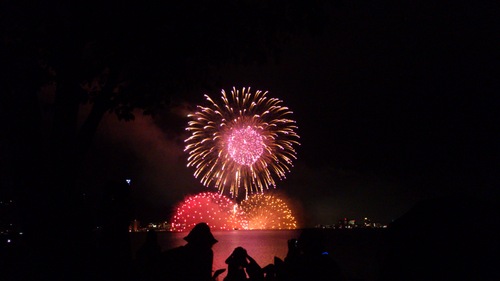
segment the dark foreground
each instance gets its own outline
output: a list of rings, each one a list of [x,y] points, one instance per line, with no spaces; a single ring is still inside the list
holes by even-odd
[[[323,247],[333,258],[340,269],[343,280],[358,281],[427,280],[500,280],[498,265],[499,234],[497,230],[499,221],[498,205],[479,202],[461,198],[445,198],[420,203],[399,219],[395,221],[386,229],[363,229],[347,230],[313,229],[312,233],[325,242]],[[70,239],[76,243],[70,244],[79,252],[50,251],[51,247],[46,247],[43,253],[32,249],[21,235],[2,235],[2,246],[0,256],[1,280],[118,280],[122,281],[143,280],[136,273],[135,253],[142,241],[141,236],[132,236],[127,232],[104,237],[95,234],[91,239],[76,235]],[[169,276],[156,276],[157,280],[169,280]],[[268,265],[266,260],[259,265],[263,267]],[[56,253],[62,252],[67,254],[63,257]],[[222,281],[224,273],[217,280]]]

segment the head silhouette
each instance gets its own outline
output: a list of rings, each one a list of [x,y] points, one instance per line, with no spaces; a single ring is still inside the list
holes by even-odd
[[[189,244],[201,246],[207,246],[211,247],[212,246],[216,243],[218,242],[211,233],[210,228],[207,223],[202,222],[195,225],[195,226],[184,239]]]
[[[237,265],[246,265],[248,264],[247,259],[247,252],[244,248],[240,247],[236,247],[238,248],[235,248],[229,259],[225,262],[228,263],[230,262],[228,261]]]

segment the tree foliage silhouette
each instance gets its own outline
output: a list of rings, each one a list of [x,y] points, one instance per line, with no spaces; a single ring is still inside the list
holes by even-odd
[[[61,225],[62,221],[87,220],[80,191],[74,185],[80,167],[100,122],[107,112],[114,113],[120,120],[131,121],[138,109],[147,115],[153,115],[190,89],[211,88],[217,79],[212,71],[225,63],[235,65],[278,62],[280,52],[297,32],[318,30],[322,16],[321,1],[216,1],[194,1],[138,3],[133,1],[92,1],[55,1],[4,1],[0,7],[2,11],[0,25],[3,35],[0,42],[1,69],[4,74],[1,80],[2,93],[0,111],[3,120],[7,120],[5,144],[10,150],[6,157],[11,161],[11,180],[18,187],[15,192],[21,204],[21,216],[32,246],[38,248],[40,256],[52,246],[61,257],[73,250],[81,250],[84,246],[68,241],[70,232],[89,233],[88,225],[81,223]],[[81,125],[77,122],[81,104],[91,105],[91,110]],[[68,266],[68,273],[76,268]]]

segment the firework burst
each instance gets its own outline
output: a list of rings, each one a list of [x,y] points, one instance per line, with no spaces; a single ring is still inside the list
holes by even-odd
[[[267,91],[263,92],[259,90],[254,93],[244,87],[241,91],[234,88],[229,96],[222,89],[221,104],[217,103],[207,95],[204,95],[211,107],[198,106],[196,112],[188,115],[189,120],[187,130],[192,134],[185,141],[186,145],[185,149],[188,153],[188,167],[195,167],[194,176],[199,179],[204,186],[217,188],[222,194],[226,188],[232,196],[238,196],[238,191],[244,188],[246,197],[255,191],[262,192],[270,187],[276,187],[276,179],[282,180],[293,165],[292,161],[296,159],[296,151],[294,146],[299,145],[296,122],[288,117],[293,113],[288,108],[281,105],[282,101],[276,98],[267,98]]]
[[[247,229],[247,224],[241,209],[227,197],[217,193],[205,192],[196,195],[187,197],[183,202],[178,205],[176,212],[172,219],[172,231],[182,232],[192,228],[199,222],[205,222],[214,230]]]
[[[248,229],[252,230],[253,229],[297,229],[297,224],[296,220],[287,204],[283,199],[279,198],[275,195],[269,194],[253,194],[239,204],[246,216],[248,223]]]

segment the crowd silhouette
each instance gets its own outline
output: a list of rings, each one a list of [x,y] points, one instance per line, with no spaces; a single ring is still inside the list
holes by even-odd
[[[212,246],[218,242],[213,235],[208,224],[202,222],[197,224],[184,239],[187,244],[162,251],[155,231],[149,231],[143,244],[137,251],[135,261],[135,273],[134,280],[142,280],[146,281],[162,279],[175,281],[179,280],[188,281],[280,281],[311,280],[312,276],[316,280],[326,280],[330,281],[344,280],[339,267],[335,261],[324,248],[323,240],[317,231],[311,230],[304,230],[298,239],[292,239],[288,241],[288,253],[284,260],[274,256],[274,263],[262,267],[243,247],[237,246],[225,261],[228,267],[213,271],[213,254]],[[227,270],[227,274],[223,279],[219,276]]]

